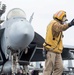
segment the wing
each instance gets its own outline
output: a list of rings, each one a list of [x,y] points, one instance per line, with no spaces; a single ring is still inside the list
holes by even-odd
[[[74,59],[74,53],[73,55],[74,51],[74,46],[66,45],[64,45],[64,47],[62,55],[63,60],[70,60]]]

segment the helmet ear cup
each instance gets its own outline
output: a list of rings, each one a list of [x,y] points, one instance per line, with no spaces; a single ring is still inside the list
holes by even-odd
[[[55,19],[59,19],[58,20],[62,21],[63,17],[66,16],[66,12],[62,10],[61,10],[57,12],[53,15],[54,20]]]

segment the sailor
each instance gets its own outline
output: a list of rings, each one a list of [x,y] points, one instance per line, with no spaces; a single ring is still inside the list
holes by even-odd
[[[53,15],[53,20],[48,24],[47,28],[45,41],[43,45],[44,49],[44,51],[47,51],[45,62],[45,68],[43,72],[43,75],[62,75],[63,69],[63,64],[61,54],[63,50],[63,45],[62,41],[63,35],[63,31],[64,31],[71,27],[72,26],[74,26],[74,18],[70,23],[66,23],[67,19],[67,16],[65,11],[61,10],[57,12]]]

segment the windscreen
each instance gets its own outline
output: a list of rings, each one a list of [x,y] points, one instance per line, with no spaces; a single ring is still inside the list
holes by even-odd
[[[26,18],[26,14],[25,13],[22,9],[18,8],[13,8],[15,9],[11,9],[8,13],[6,17],[6,21],[7,20],[13,17],[21,17]]]

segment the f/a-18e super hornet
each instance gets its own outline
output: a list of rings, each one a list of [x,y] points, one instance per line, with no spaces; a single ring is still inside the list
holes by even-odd
[[[4,73],[2,74],[11,75],[9,74],[13,75],[18,73],[21,69],[21,64],[23,67],[23,69],[26,75],[28,74],[28,70],[26,64],[27,66],[32,59],[33,62],[33,59],[32,58],[38,46],[39,48],[42,47],[42,43],[44,43],[39,41],[43,41],[43,39],[40,35],[35,32],[31,24],[31,23],[34,13],[32,14],[29,21],[26,19],[26,15],[24,11],[23,10],[18,8],[13,8],[15,9],[11,9],[8,13],[6,17],[6,19],[2,25],[0,31],[0,59],[1,57],[0,63],[1,67],[0,65],[1,74]]]

